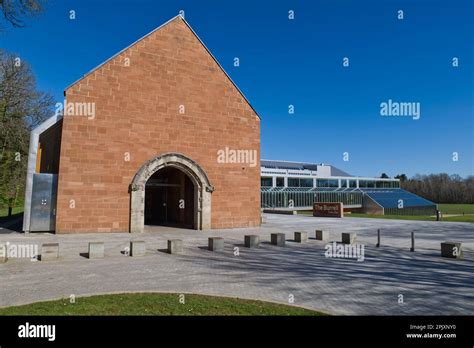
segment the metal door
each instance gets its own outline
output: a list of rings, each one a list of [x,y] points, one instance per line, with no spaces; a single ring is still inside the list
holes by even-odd
[[[55,231],[56,213],[57,183],[57,174],[35,173],[33,177],[31,212],[30,231]]]

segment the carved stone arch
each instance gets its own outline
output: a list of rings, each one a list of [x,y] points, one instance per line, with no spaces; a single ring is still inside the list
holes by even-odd
[[[182,171],[190,178],[194,185],[195,189],[195,205],[194,217],[195,229],[203,230],[211,228],[211,198],[214,188],[211,184],[206,173],[199,164],[182,154],[176,153],[164,153],[152,159],[144,164],[138,171],[134,177],[130,185],[131,204],[130,213],[130,233],[138,233],[144,231],[144,220],[145,186],[149,178],[158,171],[166,167],[173,167]]]

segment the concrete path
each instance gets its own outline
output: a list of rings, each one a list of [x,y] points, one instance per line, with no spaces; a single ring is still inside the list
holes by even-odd
[[[265,214],[265,222],[261,228],[201,231],[148,226],[148,232],[136,236],[127,233],[62,235],[42,234],[0,234],[0,243],[38,244],[57,241],[60,245],[60,260],[48,262],[32,262],[26,259],[12,259],[0,266],[0,306],[16,305],[44,300],[101,293],[150,291],[211,294],[273,301],[285,303],[294,297],[294,304],[334,314],[351,315],[470,315],[474,314],[474,224],[465,223],[431,222],[355,218],[335,219]],[[310,239],[305,245],[292,242],[294,231],[308,231],[313,238],[315,229],[322,229],[332,233],[330,240],[340,241],[341,232],[357,232],[357,243],[365,245],[365,259],[362,263],[352,259],[326,258],[324,254],[327,242]],[[465,260],[440,258],[440,241],[458,240],[464,242]],[[88,241],[104,241],[106,248],[106,259],[91,260],[79,255],[87,252]],[[147,244],[147,256],[139,258],[128,257],[121,253],[131,240],[144,240]],[[186,253],[180,255],[170,255],[160,250],[166,249],[167,239],[183,239]],[[222,236],[226,240],[225,252],[217,253],[206,250],[208,236]],[[242,246],[244,234],[259,234],[262,241],[261,248],[249,249]],[[271,232],[285,232],[288,238],[286,247],[273,246],[269,242]],[[410,252],[410,233],[413,229],[416,234],[416,252]],[[375,248],[377,228],[382,229],[382,247]],[[235,247],[239,248],[239,256],[234,255]],[[403,295],[403,303],[399,303],[399,295]]]

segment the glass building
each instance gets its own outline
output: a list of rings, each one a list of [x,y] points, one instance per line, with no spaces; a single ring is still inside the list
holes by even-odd
[[[331,165],[284,161],[261,160],[261,209],[312,209],[313,203],[320,202],[343,202],[345,210],[349,211],[379,214],[420,215],[433,215],[436,211],[436,204],[400,188],[400,180],[390,178],[355,177]]]

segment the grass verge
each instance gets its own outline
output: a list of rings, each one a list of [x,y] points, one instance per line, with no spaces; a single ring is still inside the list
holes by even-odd
[[[438,206],[441,211],[444,215],[441,221],[454,222],[465,222],[474,223],[474,204],[439,204]],[[359,213],[352,213],[348,214],[345,214],[345,217],[363,218],[386,219],[406,220],[423,221],[436,221],[436,218],[433,216],[421,216],[399,215],[378,215]],[[312,216],[312,211],[298,211],[298,214]],[[448,215],[453,214],[450,216]]]
[[[8,208],[0,208],[0,218],[7,218],[8,212]],[[13,216],[17,214],[19,214],[23,212],[23,207],[14,207],[12,210],[12,214]]]
[[[438,204],[438,209],[444,214],[461,214],[459,215],[466,214],[474,214],[474,204]]]
[[[76,315],[106,315],[110,316],[131,315],[196,316],[217,315],[283,316],[298,315],[311,316],[326,315],[322,313],[298,307],[267,302],[235,298],[188,294],[184,294],[184,304],[180,302],[180,294],[143,293],[103,295],[76,298],[74,303],[70,303],[69,299],[41,302],[20,306],[0,308],[0,315],[57,315],[61,316]]]

